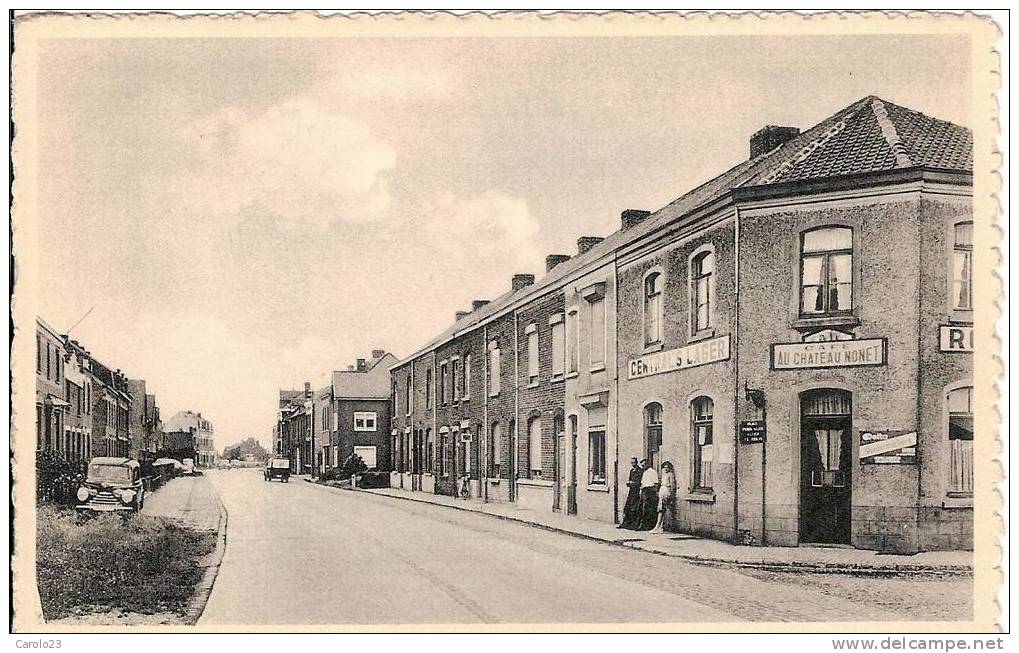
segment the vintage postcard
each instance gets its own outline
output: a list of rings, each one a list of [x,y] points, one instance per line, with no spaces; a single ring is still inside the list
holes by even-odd
[[[984,16],[924,13],[758,14],[649,13],[549,14],[357,13],[331,17],[301,13],[221,16],[22,14],[13,26],[13,321],[14,631],[22,632],[626,631],[992,633],[998,629],[1002,539],[997,320],[1000,307],[996,25]]]

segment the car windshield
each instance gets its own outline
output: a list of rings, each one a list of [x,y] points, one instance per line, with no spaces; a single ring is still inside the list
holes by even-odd
[[[279,469],[284,468],[289,468],[289,461],[285,459],[275,459],[271,461],[271,467]]]
[[[131,470],[127,467],[121,465],[101,464],[92,463],[88,469],[88,480],[94,482],[117,483],[131,483]]]

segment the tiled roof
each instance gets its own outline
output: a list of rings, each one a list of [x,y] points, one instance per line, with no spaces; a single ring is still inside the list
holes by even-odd
[[[737,165],[686,193],[629,229],[614,232],[586,252],[558,265],[533,285],[503,295],[459,320],[403,361],[410,361],[502,311],[524,296],[539,294],[589,263],[600,259],[626,244],[632,242],[725,196],[733,189],[789,182],[815,180],[918,167],[965,172],[972,172],[972,132],[967,128],[904,108],[873,96],[866,96],[771,151]]]
[[[337,398],[356,399],[387,399],[390,394],[390,388],[388,368],[398,362],[394,354],[388,354],[375,360],[367,371],[332,371],[332,388],[333,396]]]

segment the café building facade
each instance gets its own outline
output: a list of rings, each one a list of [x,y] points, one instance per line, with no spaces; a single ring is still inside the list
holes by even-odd
[[[611,522],[621,520],[628,460],[647,457],[658,470],[666,460],[674,464],[678,491],[668,526],[680,532],[745,543],[775,545],[830,544],[897,552],[972,548],[973,426],[972,134],[967,129],[871,96],[857,101],[809,130],[768,126],[751,137],[750,158],[656,211],[625,211],[618,231],[548,268],[545,276],[467,314],[413,358],[428,362],[447,343],[479,331],[475,356],[482,354],[477,432],[499,431],[499,454],[489,438],[479,438],[475,467],[490,472],[498,456],[497,492],[490,479],[472,491],[475,500],[526,501],[529,507]],[[497,337],[502,384],[491,392],[492,331],[510,322],[512,337]],[[410,361],[392,370],[395,386],[418,364]]]

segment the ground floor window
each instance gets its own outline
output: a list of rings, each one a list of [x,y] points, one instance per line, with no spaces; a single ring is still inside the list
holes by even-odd
[[[968,386],[950,391],[947,396],[949,417],[948,439],[950,448],[949,465],[949,492],[958,495],[971,495],[973,490],[974,465],[973,454],[973,434],[972,387]]]
[[[364,462],[368,469],[375,469],[377,466],[377,450],[376,446],[354,446],[354,453],[360,457]]]
[[[589,432],[589,483],[594,484],[606,484],[606,439],[604,430],[593,430]]]
[[[713,401],[707,397],[698,397],[691,404],[691,408],[693,443],[693,489],[712,489],[713,435]]]
[[[450,439],[448,434],[440,434],[440,456],[441,454],[440,468],[441,476],[446,477],[449,475]]]
[[[339,467],[339,462],[338,457],[339,459],[338,445],[332,445],[332,467]]]
[[[434,437],[431,429],[427,429],[425,437],[425,472],[433,475],[435,466],[434,461],[435,452],[434,449]]]

